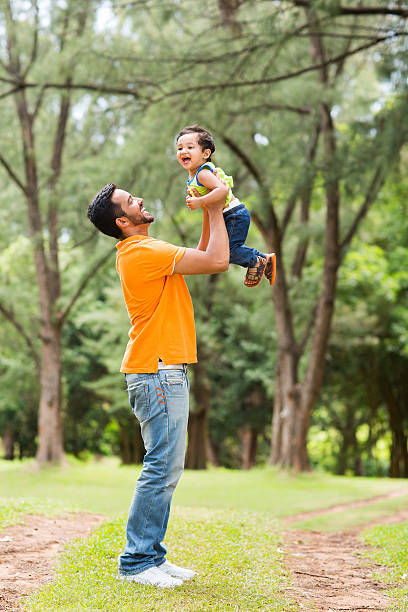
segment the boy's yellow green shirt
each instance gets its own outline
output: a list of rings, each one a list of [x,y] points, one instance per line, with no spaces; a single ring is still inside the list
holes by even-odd
[[[202,184],[198,182],[197,176],[200,171],[205,168],[209,169],[212,173],[216,170],[219,178],[227,183],[230,187],[225,203],[224,208],[228,206],[233,198],[232,193],[233,181],[233,177],[226,174],[222,168],[216,166],[211,162],[206,162],[202,165],[201,165],[195,174],[192,178],[187,179],[187,190],[190,196],[194,197],[194,194],[190,192],[191,187],[192,188],[196,189],[201,196],[206,195],[210,190]]]

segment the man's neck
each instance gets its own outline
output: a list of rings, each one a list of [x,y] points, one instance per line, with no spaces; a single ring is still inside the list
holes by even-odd
[[[149,226],[151,224],[140,224],[142,225],[133,226],[132,228],[128,228],[124,234],[124,238],[127,238],[131,236],[138,235],[148,236],[148,232]]]

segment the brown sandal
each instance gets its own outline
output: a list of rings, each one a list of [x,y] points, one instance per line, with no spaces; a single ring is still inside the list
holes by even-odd
[[[264,275],[265,270],[267,263],[267,261],[265,257],[258,256],[256,266],[248,268],[244,282],[244,285],[248,287],[254,287],[259,285]]]
[[[271,253],[266,255],[267,263],[264,274],[271,286],[274,284],[276,275],[276,255],[275,253]]]

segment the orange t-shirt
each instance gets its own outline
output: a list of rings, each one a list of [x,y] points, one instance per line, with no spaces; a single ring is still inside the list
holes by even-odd
[[[181,259],[185,252],[185,247],[177,247],[166,242],[146,236],[138,235],[128,237],[117,244],[116,268],[120,277],[125,301],[131,324],[128,343],[121,366],[121,373],[154,373],[158,371],[158,362],[159,356],[165,364],[192,363],[197,362],[194,316],[191,298],[183,276],[178,274],[173,274],[175,264]]]

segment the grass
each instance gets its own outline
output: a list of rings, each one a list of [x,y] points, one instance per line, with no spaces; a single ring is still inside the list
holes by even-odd
[[[400,524],[377,526],[368,530],[363,533],[362,539],[374,549],[366,555],[379,564],[387,567],[389,571],[384,575],[378,576],[378,579],[384,581],[388,584],[392,585],[392,589],[389,593],[393,601],[392,608],[388,608],[397,612],[408,612],[408,606],[408,523],[400,523]]]
[[[279,518],[298,513],[368,498],[387,493],[394,490],[408,488],[408,480],[344,477],[318,473],[300,474],[280,473],[269,466],[248,471],[228,470],[221,468],[198,472],[186,470],[176,490],[174,505],[188,507],[221,509],[225,508],[262,513],[272,517]],[[10,462],[0,461],[0,496],[23,497],[42,499],[56,499],[70,507],[74,506],[82,510],[115,516],[127,511],[140,468],[132,466],[120,467],[115,459],[107,459],[100,462],[81,463],[71,460],[66,468],[53,467],[35,471],[34,462]]]
[[[60,515],[70,510],[74,510],[74,508],[69,508],[63,503],[56,500],[47,500],[29,499],[25,498],[21,499],[13,499],[0,497],[0,531],[9,525],[19,524],[24,522],[24,516],[30,514],[39,514],[49,516],[55,516]]]
[[[171,550],[171,560],[182,565],[188,557],[189,566],[198,571],[198,579],[184,584],[182,589],[163,590],[121,582],[116,579],[116,559],[123,546],[125,521],[122,517],[109,521],[96,530],[90,538],[71,544],[58,564],[56,580],[53,584],[36,593],[27,600],[26,609],[32,612],[51,610],[55,612],[85,612],[106,610],[110,612],[147,611],[220,611],[257,610],[287,612],[299,609],[281,594],[288,582],[283,569],[277,525],[273,520],[251,513],[178,508],[173,514],[166,542]]]
[[[408,494],[397,498],[370,503],[369,505],[355,508],[349,508],[333,512],[321,514],[301,521],[291,522],[290,527],[295,529],[316,530],[324,532],[333,532],[344,531],[351,528],[365,525],[369,522],[380,521],[382,517],[395,513],[401,510],[405,510],[408,505]]]

